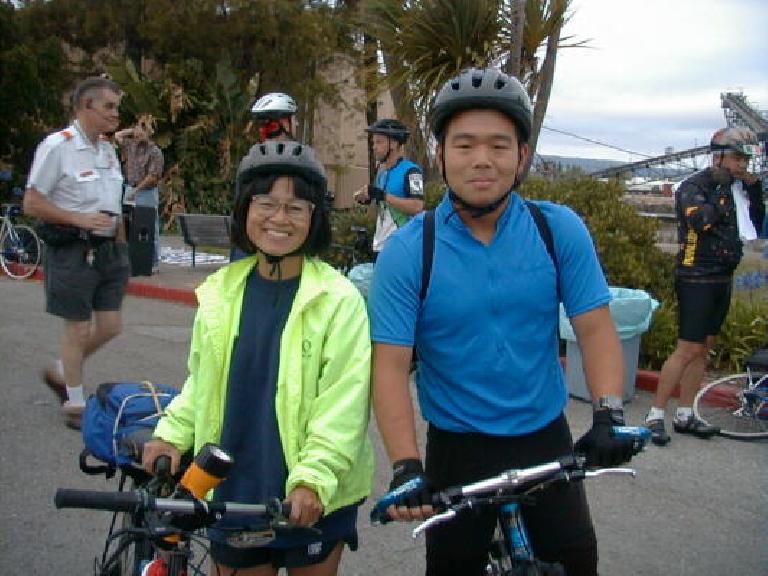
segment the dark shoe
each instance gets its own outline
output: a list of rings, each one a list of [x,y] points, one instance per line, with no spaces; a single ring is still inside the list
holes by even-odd
[[[664,419],[658,419],[645,422],[645,426],[651,430],[651,441],[658,446],[664,446],[670,442],[671,438],[667,433],[665,429]]]
[[[720,431],[719,427],[712,426],[698,419],[692,414],[687,420],[678,420],[676,417],[673,422],[674,430],[679,433],[692,434],[698,438],[707,439],[719,433]]]
[[[82,414],[84,410],[84,406],[72,406],[66,403],[62,407],[62,412],[65,418],[65,425],[69,428],[75,430],[81,430],[81,426]]]
[[[65,383],[61,377],[51,368],[46,368],[42,373],[42,377],[45,384],[56,396],[60,404],[64,404],[68,400],[68,396]]]

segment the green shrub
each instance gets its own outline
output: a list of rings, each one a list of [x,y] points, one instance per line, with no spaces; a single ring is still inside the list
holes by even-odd
[[[720,333],[717,344],[711,354],[711,363],[713,368],[727,371],[738,372],[742,371],[745,358],[757,349],[768,344],[768,302],[757,302],[744,299],[734,298],[731,304],[728,315]]]
[[[650,329],[642,337],[639,364],[642,368],[658,369],[676,345],[676,303],[674,299],[674,257],[656,246],[657,221],[639,215],[634,207],[621,201],[624,192],[622,186],[616,182],[601,182],[588,178],[552,182],[536,177],[528,179],[520,191],[527,198],[548,200],[569,206],[582,217],[590,231],[600,260],[610,285],[645,290],[661,303],[655,314]]]

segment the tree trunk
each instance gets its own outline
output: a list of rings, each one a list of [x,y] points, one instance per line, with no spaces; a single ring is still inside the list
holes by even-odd
[[[522,81],[522,53],[525,22],[525,8],[526,0],[510,0],[511,44],[509,47],[509,55],[503,67],[503,71],[507,74],[516,77]]]
[[[364,33],[363,38],[364,48],[363,55],[364,85],[366,106],[365,110],[366,114],[366,124],[370,125],[377,120],[378,111],[376,91],[374,87],[376,80],[372,77],[375,73],[377,58],[377,41],[371,36]],[[370,135],[367,139],[369,183],[373,184],[375,180],[376,166],[376,162],[373,155],[372,142]]]
[[[555,24],[547,41],[547,47],[545,57],[539,75],[539,86],[537,90],[533,115],[533,119],[531,135],[529,141],[531,148],[531,156],[523,176],[527,176],[536,148],[544,117],[547,109],[553,83],[555,71],[556,58],[563,21],[562,16]]]
[[[425,173],[425,179],[432,176],[432,170],[427,151],[427,140],[421,128],[415,108],[406,95],[405,87],[401,84],[396,86],[390,86],[390,92],[398,119],[410,129],[411,133],[407,147],[408,155],[411,159],[422,167]],[[385,66],[388,70],[392,69],[390,56],[384,51],[384,60]]]

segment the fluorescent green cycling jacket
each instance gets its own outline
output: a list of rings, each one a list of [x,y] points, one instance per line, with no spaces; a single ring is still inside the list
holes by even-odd
[[[370,369],[371,349],[367,313],[363,299],[355,287],[332,267],[314,258],[305,258],[299,286],[281,337],[275,406],[280,436],[288,471],[286,494],[299,485],[306,485],[317,492],[326,514],[370,495],[374,470],[373,453],[367,433],[370,410]],[[232,349],[239,328],[240,314],[246,279],[257,259],[253,256],[235,262],[212,274],[196,291],[199,306],[194,323],[188,363],[189,375],[180,394],[171,403],[155,429],[155,436],[172,444],[183,452],[193,447],[196,454],[206,442],[218,443],[221,435]]]

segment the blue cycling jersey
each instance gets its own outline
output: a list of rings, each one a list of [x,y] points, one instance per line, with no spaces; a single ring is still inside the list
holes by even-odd
[[[422,416],[441,429],[458,432],[477,432],[495,435],[521,435],[540,429],[555,419],[564,410],[567,394],[558,353],[558,304],[555,267],[528,209],[518,194],[512,194],[508,206],[500,217],[494,238],[487,246],[473,237],[446,195],[436,210],[436,232],[432,276],[424,302],[418,301],[421,282],[423,213],[392,235],[378,259],[369,297],[372,337],[375,342],[416,347],[420,358],[416,379]],[[562,299],[569,318],[609,303],[610,294],[590,236],[583,222],[571,209],[548,202],[538,203],[553,233],[560,274]]]

